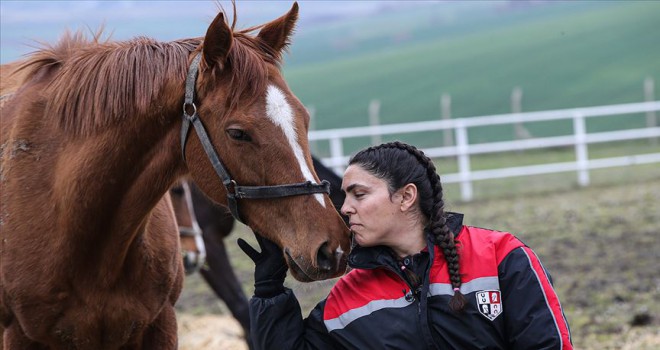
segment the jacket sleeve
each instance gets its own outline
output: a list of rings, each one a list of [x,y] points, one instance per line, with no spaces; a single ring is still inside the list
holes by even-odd
[[[335,342],[329,334],[323,322],[323,312],[325,300],[321,302],[313,309],[308,318],[303,320],[299,303],[294,294],[289,288],[283,293],[270,298],[264,298],[252,297],[249,303],[251,324],[250,331],[255,349],[297,349],[342,349],[341,345]]]
[[[512,251],[502,260],[499,266],[499,272],[500,286],[502,293],[503,310],[507,337],[511,349],[572,349],[569,327],[564,315],[558,298],[552,286],[551,278],[542,265],[539,259],[530,248],[523,246]]]

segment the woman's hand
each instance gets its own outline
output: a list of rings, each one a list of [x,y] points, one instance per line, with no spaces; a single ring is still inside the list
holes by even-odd
[[[255,232],[255,236],[262,252],[258,252],[244,240],[239,238],[237,242],[239,246],[255,263],[255,274],[254,272],[255,285],[254,296],[261,298],[269,298],[284,292],[284,283],[288,267],[285,261],[282,253],[282,249],[273,242]]]

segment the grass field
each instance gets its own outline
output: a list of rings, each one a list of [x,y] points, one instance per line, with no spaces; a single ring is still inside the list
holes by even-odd
[[[373,18],[327,26],[310,33],[300,32],[293,39],[292,50],[284,65],[286,79],[302,102],[316,111],[315,129],[323,129],[367,125],[369,100],[381,99],[381,124],[436,119],[440,117],[440,95],[445,92],[452,96],[452,117],[467,117],[511,112],[510,93],[516,85],[523,89],[523,112],[643,101],[643,80],[649,76],[660,82],[660,47],[656,34],[660,29],[660,1],[583,1],[578,2],[539,2],[536,7],[502,8],[487,2],[428,7],[412,11],[382,14]],[[602,120],[591,126],[592,130],[614,126],[623,127],[642,122],[643,116],[634,121],[614,117]],[[568,124],[552,123],[531,128],[534,135],[544,135],[570,128]],[[495,133],[484,131],[470,138],[474,140],[492,138]]]
[[[516,186],[509,185],[510,192],[505,197],[499,193],[491,198],[469,203],[448,200],[448,209],[466,214],[466,224],[513,232],[539,255],[552,276],[572,330],[574,343],[578,349],[657,349],[660,344],[660,305],[656,300],[660,295],[660,274],[657,269],[660,258],[660,170],[648,169],[650,175],[655,170],[656,176],[627,182],[578,188],[572,187],[522,194]],[[226,313],[226,307],[214,297],[198,276],[191,276],[187,280],[178,308],[180,314]],[[246,292],[251,296],[253,265],[236,246],[235,240],[240,236],[252,241],[251,234],[241,225],[228,240],[231,258],[239,277],[244,283]],[[308,284],[297,283],[289,278],[286,283],[295,290],[305,314],[326,295],[334,281],[327,281]],[[625,178],[634,179],[635,174],[630,173]]]

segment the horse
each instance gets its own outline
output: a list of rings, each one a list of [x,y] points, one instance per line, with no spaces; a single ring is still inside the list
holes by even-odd
[[[202,230],[197,220],[194,210],[194,206],[189,182],[185,179],[180,179],[169,191],[173,206],[180,236],[181,252],[185,274],[188,275],[195,273],[202,267],[206,260],[206,250],[204,241],[202,237]]]
[[[182,178],[170,191],[179,227],[186,274],[199,272],[205,281],[219,298],[226,304],[232,315],[239,323],[243,330],[247,344],[251,348],[249,309],[248,300],[242,287],[231,265],[224,240],[229,236],[235,225],[235,221],[228,209],[215,203],[202,193],[196,185]],[[342,178],[312,155],[313,166],[320,179],[330,181],[330,198],[338,213],[346,195],[341,189]],[[205,252],[207,259],[199,258],[199,252]],[[199,242],[200,234],[204,241]]]
[[[18,70],[25,73],[19,87],[2,107],[1,160],[2,201],[0,211],[0,314],[5,349],[28,348],[69,349],[174,349],[177,345],[174,305],[181,290],[183,273],[177,229],[168,190],[178,178],[189,175],[206,195],[227,207],[252,230],[278,243],[293,277],[303,282],[333,278],[345,272],[350,232],[328,197],[329,183],[320,181],[313,169],[306,135],[310,117],[284,80],[279,67],[299,14],[296,2],[287,13],[269,23],[239,31],[235,30],[236,10],[231,26],[220,10],[202,37],[163,42],[141,37],[126,41],[102,40],[100,33],[90,39],[79,33],[66,34],[56,44],[42,48],[24,60]]]

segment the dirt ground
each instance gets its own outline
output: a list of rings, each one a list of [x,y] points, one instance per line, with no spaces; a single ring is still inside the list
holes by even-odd
[[[223,315],[202,315],[178,314],[179,332],[179,350],[247,350],[248,348],[243,336],[243,332],[239,324],[234,318]]]

